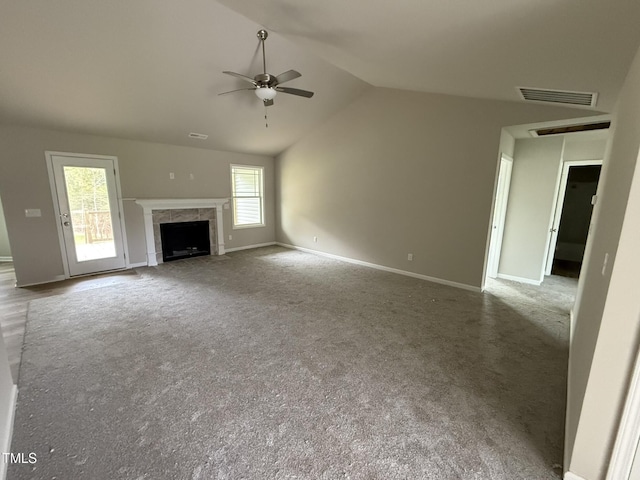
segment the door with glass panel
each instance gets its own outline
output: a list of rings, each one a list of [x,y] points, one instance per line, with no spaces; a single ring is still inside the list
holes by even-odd
[[[109,157],[91,157],[69,156],[62,154],[49,154],[51,172],[53,176],[54,195],[58,206],[58,219],[69,276],[73,276],[126,268],[120,207],[116,178],[116,159]]]

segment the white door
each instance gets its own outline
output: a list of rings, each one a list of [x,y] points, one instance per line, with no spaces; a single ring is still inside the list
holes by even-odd
[[[512,168],[513,160],[505,155],[502,155],[500,163],[492,224],[487,270],[487,275],[492,278],[496,278],[498,274],[499,263],[506,216]]]
[[[64,259],[66,276],[73,276],[112,270],[122,269],[126,267],[120,205],[116,176],[117,160],[113,157],[92,157],[67,154],[47,153],[55,200]]]
[[[585,161],[567,161],[563,163],[563,166],[556,199],[556,204],[553,218],[551,226],[544,273],[546,276],[551,275],[558,237],[558,231],[561,219],[569,172],[570,167],[581,166],[602,165],[602,160],[587,160]]]
[[[638,458],[638,452],[636,449],[636,454],[633,462],[631,471],[629,476],[629,480],[640,480],[640,458]]]

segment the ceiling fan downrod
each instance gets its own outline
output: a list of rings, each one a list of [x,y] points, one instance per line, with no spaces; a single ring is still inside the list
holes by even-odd
[[[266,76],[267,71],[266,70],[266,66],[265,45],[265,41],[268,37],[268,33],[266,30],[262,29],[257,32],[257,37],[260,39],[262,48],[263,64],[263,72]]]

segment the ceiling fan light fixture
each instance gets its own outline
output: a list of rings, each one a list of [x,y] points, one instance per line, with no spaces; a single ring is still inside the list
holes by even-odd
[[[301,77],[300,73],[294,70],[289,70],[284,72],[277,76],[267,73],[266,66],[265,43],[268,33],[264,30],[260,30],[257,35],[260,40],[260,45],[262,52],[263,73],[256,74],[253,78],[245,75],[230,71],[223,71],[223,73],[235,77],[252,84],[252,87],[241,88],[218,94],[219,95],[224,95],[242,90],[253,90],[257,97],[262,100],[265,107],[273,106],[274,100],[278,92],[301,97],[310,98],[315,94],[313,92],[296,88],[282,87],[281,84],[295,79]]]
[[[255,93],[257,97],[264,101],[267,100],[271,100],[276,96],[277,92],[274,88],[268,87],[260,87],[255,89]]]

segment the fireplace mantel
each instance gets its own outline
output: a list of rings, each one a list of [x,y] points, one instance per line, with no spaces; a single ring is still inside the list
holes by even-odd
[[[135,202],[140,205],[146,210],[174,209],[195,208],[217,208],[222,206],[229,201],[229,198],[219,198],[179,199],[171,199],[164,198],[160,199],[136,199]]]
[[[144,215],[145,233],[147,248],[147,262],[149,266],[154,266],[158,264],[155,244],[153,224],[153,210],[199,209],[200,208],[215,208],[216,216],[216,231],[217,255],[225,255],[224,243],[223,220],[223,206],[229,202],[229,198],[203,198],[191,199],[187,198],[175,199],[161,198],[159,199],[136,199],[135,202],[142,206]]]

